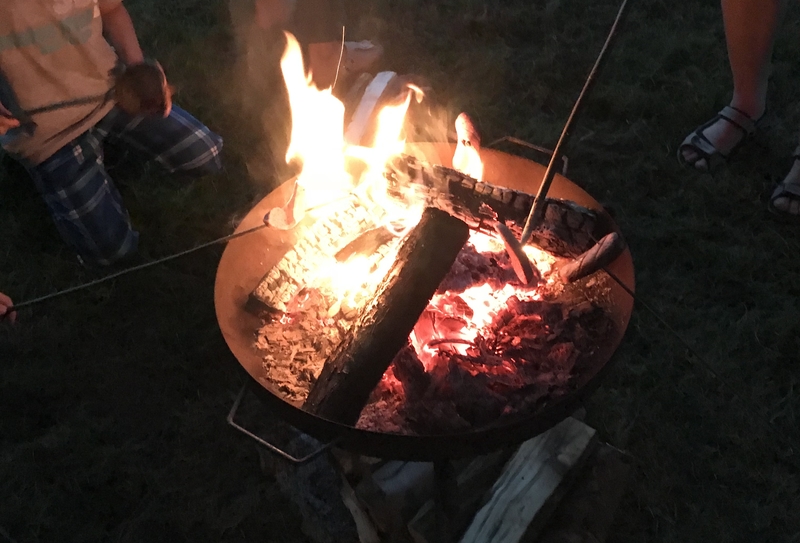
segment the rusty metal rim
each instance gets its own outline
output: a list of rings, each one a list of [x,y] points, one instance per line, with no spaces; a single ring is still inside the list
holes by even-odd
[[[617,335],[606,345],[602,346],[594,373],[588,374],[575,390],[534,413],[491,426],[464,433],[435,435],[398,435],[365,430],[336,423],[308,413],[282,398],[279,393],[261,380],[261,359],[254,346],[254,334],[260,320],[243,310],[247,297],[263,276],[295,242],[291,231],[287,232],[266,229],[232,241],[225,249],[218,268],[215,287],[215,305],[220,328],[230,349],[251,380],[252,389],[263,402],[296,428],[323,442],[338,440],[337,446],[361,454],[378,457],[411,460],[432,460],[483,453],[517,443],[545,431],[567,417],[596,389],[611,366],[611,360],[624,335],[633,307],[633,297],[615,282],[610,284],[613,316],[617,326]],[[483,154],[485,165],[485,182],[535,194],[541,182],[545,168],[536,162],[497,151],[487,150]],[[283,203],[290,193],[291,185],[287,183],[270,193],[250,211],[236,231],[243,231],[259,224],[268,210]],[[556,176],[549,193],[553,197],[569,199],[604,214],[602,206],[588,194],[563,176]],[[448,143],[413,144],[407,151],[424,160],[449,166],[454,146]],[[608,268],[633,292],[634,288],[633,262],[627,248]]]

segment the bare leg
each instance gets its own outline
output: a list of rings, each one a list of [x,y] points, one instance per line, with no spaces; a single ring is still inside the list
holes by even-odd
[[[770,61],[776,32],[783,10],[784,0],[721,0],[729,61],[732,70],[734,91],[730,105],[742,111],[755,121],[763,115],[765,109],[768,79],[770,70]],[[726,120],[720,120],[705,130],[703,134],[718,149],[725,155],[745,136],[741,130]],[[683,154],[684,159],[699,169],[706,170],[709,164],[691,149],[684,149]]]
[[[329,88],[334,84],[339,66],[339,60],[342,53],[342,42],[328,42],[326,43],[312,43],[308,45],[309,63],[309,68],[314,84],[320,89]]]

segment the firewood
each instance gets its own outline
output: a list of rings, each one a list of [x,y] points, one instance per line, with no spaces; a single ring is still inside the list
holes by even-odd
[[[305,410],[328,419],[346,424],[355,424],[368,398],[397,353],[406,343],[408,336],[469,236],[469,228],[464,222],[438,209],[428,208],[417,225],[401,243],[394,262],[378,288],[375,297],[362,311],[345,339],[327,360],[317,381],[313,386],[304,405]]]
[[[406,524],[433,495],[434,491],[434,471],[433,464],[429,462],[413,462],[389,461],[361,480],[355,490],[359,499],[365,506],[380,531],[390,534],[396,533],[403,530]]]
[[[341,476],[341,496],[344,504],[350,512],[353,517],[358,535],[359,543],[381,543],[380,537],[368,511],[362,506],[357,496],[355,491],[345,476]]]
[[[320,454],[308,462],[298,465],[293,465],[274,455],[265,458],[266,472],[275,478],[278,486],[288,501],[293,504],[301,519],[301,529],[307,540],[313,543],[334,543],[358,541],[359,536],[358,527],[346,503],[341,500],[342,484],[342,476],[340,467],[331,454]],[[306,434],[297,433],[286,445],[286,451],[295,456],[304,456],[323,445]]]
[[[402,384],[407,398],[412,399],[420,398],[425,392],[431,384],[431,377],[425,370],[424,366],[417,356],[413,347],[409,342],[394,359],[392,366],[394,375]]]
[[[472,227],[491,226],[497,222],[507,224],[518,240],[528,212],[533,204],[534,196],[528,193],[500,187],[478,181],[454,169],[430,164],[408,155],[400,155],[388,163],[384,174],[388,182],[388,191],[391,196],[401,199],[412,197],[422,198],[427,206],[439,208],[461,219]],[[595,212],[568,200],[548,198],[544,218],[533,232],[532,241],[545,250],[564,256],[576,256],[591,248],[594,240],[605,232],[598,234],[599,230],[605,226]]]
[[[595,447],[595,430],[572,418],[568,418],[546,432],[524,443],[505,467],[503,474],[495,482],[491,497],[476,515],[460,543],[519,543],[524,536],[526,540],[534,540],[566,491],[572,481]]]
[[[470,523],[473,515],[481,506],[487,492],[492,486],[497,477],[501,472],[505,463],[514,452],[509,449],[501,449],[488,454],[473,458],[459,469],[455,465],[457,472],[455,479],[455,507],[452,512],[451,525],[452,535],[462,533]],[[416,513],[407,524],[407,529],[414,543],[439,543],[439,537],[436,515],[436,505],[432,496]]]
[[[385,173],[388,183],[389,194],[402,199],[409,190],[424,199],[426,205],[444,210],[475,228],[485,226],[490,229],[497,221],[507,224],[513,236],[518,239],[528,211],[533,202],[533,195],[480,182],[451,168],[427,164],[409,155],[403,155],[392,160]],[[307,216],[292,232],[298,242],[262,279],[251,295],[247,309],[257,312],[265,310],[286,311],[286,305],[305,284],[306,279],[312,276],[321,262],[320,255],[334,255],[357,236],[378,225],[383,212],[375,206],[368,211],[353,201],[331,210],[330,215],[317,221]],[[565,200],[549,199],[543,222],[534,233],[534,241],[541,247],[557,254],[574,257],[590,249],[597,237],[598,217],[595,212]]]

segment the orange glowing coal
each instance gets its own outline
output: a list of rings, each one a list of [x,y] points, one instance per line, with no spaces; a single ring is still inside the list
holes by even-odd
[[[540,300],[540,288],[539,284],[525,285],[509,282],[500,286],[485,281],[472,285],[458,293],[446,291],[435,294],[410,336],[411,341],[420,359],[428,370],[433,365],[435,357],[440,350],[447,350],[466,355],[469,347],[473,346],[476,338],[489,326],[500,311],[505,307],[509,298],[515,296],[522,300]],[[478,254],[501,255],[504,251],[504,244],[495,237],[481,232],[473,232],[468,241],[468,246],[472,246]],[[549,273],[555,260],[551,255],[534,247],[527,246],[524,250],[531,261],[542,274]]]

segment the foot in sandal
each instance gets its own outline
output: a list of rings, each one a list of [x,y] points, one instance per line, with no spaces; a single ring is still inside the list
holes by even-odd
[[[800,145],[794,150],[794,161],[791,170],[784,179],[775,189],[769,200],[769,210],[780,217],[788,220],[797,221],[800,217]]]
[[[682,163],[701,171],[710,171],[727,161],[731,154],[755,133],[757,123],[763,115],[763,110],[756,112],[755,116],[744,110],[731,106],[726,106],[712,119],[699,127],[685,138],[678,150],[678,160]]]

